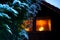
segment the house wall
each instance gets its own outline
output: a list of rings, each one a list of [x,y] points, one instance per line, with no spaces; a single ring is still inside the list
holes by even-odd
[[[36,18],[41,17],[39,18],[46,17],[51,19],[51,23],[52,31],[40,32],[34,31],[36,30],[29,32],[29,36],[30,40],[50,40],[54,39],[52,40],[56,39],[57,34],[56,34],[58,30],[56,29],[58,29],[60,25],[59,26],[60,18],[60,14],[55,11],[53,11],[53,10],[49,8],[44,5],[41,5],[41,11],[38,11],[38,13],[36,17]],[[36,27],[35,24],[34,26]]]

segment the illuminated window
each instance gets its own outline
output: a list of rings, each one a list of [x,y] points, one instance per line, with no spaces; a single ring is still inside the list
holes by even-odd
[[[51,31],[51,20],[49,19],[37,19],[36,22],[36,31]]]
[[[27,31],[32,31],[33,24],[33,20],[31,19],[29,20],[24,20],[22,26],[21,24],[22,28],[23,28]]]

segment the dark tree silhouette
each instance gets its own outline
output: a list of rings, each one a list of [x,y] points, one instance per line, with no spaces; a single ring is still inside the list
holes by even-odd
[[[41,10],[40,7],[40,1],[42,0],[1,0],[0,3],[0,40],[29,40],[27,33],[21,26],[22,23],[23,25],[23,20],[27,20],[31,17],[35,17],[37,12],[39,11],[37,10]]]

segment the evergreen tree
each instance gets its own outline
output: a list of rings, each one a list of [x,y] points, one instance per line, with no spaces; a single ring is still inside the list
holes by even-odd
[[[29,40],[27,33],[21,26],[22,23],[23,25],[23,20],[27,20],[31,17],[35,17],[38,10],[40,10],[40,0],[9,0],[11,1],[7,0],[2,0],[4,1],[0,1],[0,40]]]

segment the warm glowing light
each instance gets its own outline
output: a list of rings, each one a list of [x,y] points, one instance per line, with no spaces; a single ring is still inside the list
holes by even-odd
[[[26,31],[30,31],[29,28],[25,28]]]
[[[36,20],[36,31],[51,31],[51,20],[49,19],[39,19],[41,20]]]
[[[51,32],[51,20],[49,20],[48,26],[49,24],[49,29]]]
[[[44,31],[44,27],[40,27],[39,30],[40,31]]]
[[[33,21],[32,19],[28,20],[23,20],[23,24],[21,24],[22,28],[26,30],[27,31],[32,31]]]
[[[26,27],[26,25],[21,24],[22,28],[26,30],[27,31],[31,31],[32,29],[32,27]]]
[[[43,20],[38,20],[37,23],[37,25],[44,26],[42,25],[46,25],[47,21]]]

